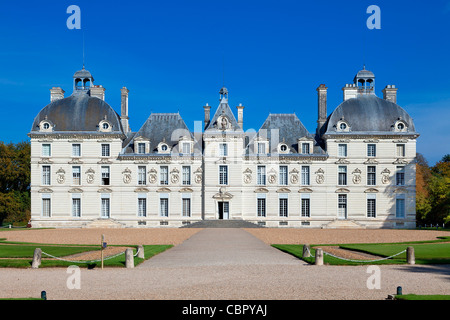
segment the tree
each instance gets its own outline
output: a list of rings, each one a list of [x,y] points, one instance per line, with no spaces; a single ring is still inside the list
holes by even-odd
[[[4,219],[14,222],[28,221],[30,216],[30,166],[31,148],[29,142],[20,142],[16,144],[11,143],[7,144],[0,142],[0,226]]]
[[[427,216],[432,208],[429,197],[429,186],[428,186],[431,176],[431,169],[428,164],[428,163],[423,155],[417,152],[416,159],[416,217],[417,221],[421,224],[425,224],[427,221]]]

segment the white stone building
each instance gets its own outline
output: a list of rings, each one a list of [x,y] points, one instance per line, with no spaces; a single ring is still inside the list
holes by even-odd
[[[134,132],[129,128],[128,89],[121,88],[121,115],[105,102],[105,88],[93,85],[93,76],[84,68],[75,73],[73,94],[65,98],[62,88],[51,88],[51,102],[38,113],[29,134],[31,141],[31,227],[94,227],[105,226],[128,227],[177,227],[201,220],[216,219],[242,219],[269,227],[336,227],[399,228],[415,226],[415,162],[417,133],[412,118],[396,102],[397,89],[391,85],[384,87],[382,99],[375,95],[375,75],[364,68],[355,76],[354,82],[343,87],[343,102],[328,115],[327,110],[327,89],[324,84],[318,87],[318,119],[316,133],[309,133],[295,114],[270,114],[257,132],[245,132],[242,105],[237,106],[237,121],[228,103],[227,88],[220,89],[220,103],[211,118],[211,106],[204,106],[204,127],[191,133],[179,113],[152,113],[139,130]]]

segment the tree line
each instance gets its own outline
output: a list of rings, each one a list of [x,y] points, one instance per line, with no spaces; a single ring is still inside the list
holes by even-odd
[[[4,221],[21,224],[26,223],[30,220],[31,199],[30,196],[30,169],[31,149],[30,142],[23,142],[6,144],[0,141],[0,227]],[[418,225],[450,225],[450,154],[446,155],[437,163],[433,166],[429,166],[427,161],[423,155],[418,153],[416,159],[416,217]]]

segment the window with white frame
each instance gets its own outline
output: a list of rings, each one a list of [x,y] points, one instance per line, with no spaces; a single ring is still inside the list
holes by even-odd
[[[223,165],[219,166],[219,184],[222,185],[227,185],[228,183],[228,166],[224,166]]]
[[[288,196],[283,194],[284,195],[280,195],[279,200],[279,216],[282,217],[288,217]]]
[[[147,181],[146,174],[146,166],[138,166],[138,185],[146,185],[146,179]]]
[[[396,179],[396,185],[399,186],[404,186],[405,184],[405,167],[403,166],[397,166]]]
[[[101,217],[104,218],[109,218],[110,216],[110,199],[109,194],[102,194],[101,199]]]
[[[81,196],[77,194],[72,196],[72,217],[81,217]]]
[[[42,144],[42,156],[45,157],[50,157],[51,155],[51,144]]]
[[[189,195],[183,195],[182,200],[182,216],[185,217],[190,217],[191,215],[191,199]]]
[[[139,194],[138,197],[138,217],[146,217],[147,215],[147,198],[145,194]]]
[[[266,183],[266,167],[264,166],[257,166],[257,184],[260,185],[265,185]]]
[[[190,154],[191,152],[191,144],[188,142],[183,142],[182,145],[182,153],[185,154]]]
[[[42,197],[42,216],[45,217],[51,217],[51,200],[50,195],[46,194],[43,194]]]
[[[376,157],[376,144],[368,144],[367,147],[367,156],[370,157]]]
[[[288,185],[288,166],[280,166],[279,169],[279,184],[282,185]]]
[[[367,217],[370,218],[376,218],[376,199],[375,195],[368,195],[367,200]]]
[[[405,218],[405,200],[404,196],[398,196],[396,199],[396,218]]]
[[[81,144],[72,144],[72,156],[75,157],[80,157],[81,155]]]
[[[81,185],[81,167],[79,166],[73,166],[72,169],[72,184],[75,185]]]
[[[169,202],[168,195],[161,195],[160,198],[160,216],[163,217],[168,217],[169,213]]]
[[[309,194],[302,194],[301,201],[301,217],[310,217],[310,198]]]
[[[308,143],[302,143],[302,154],[310,154],[310,144]]]
[[[182,169],[182,184],[185,185],[190,185],[191,183],[191,167],[189,166],[183,166]]]
[[[343,185],[347,185],[347,166],[339,166],[338,169],[338,185],[345,186]]]
[[[376,167],[374,166],[368,166],[367,169],[367,185],[371,185],[372,186],[376,185]]]
[[[341,157],[347,157],[347,144],[338,144],[338,156]]]
[[[265,143],[261,142],[258,142],[257,145],[257,153],[260,154],[265,154],[266,152],[266,148]]]
[[[342,219],[346,219],[347,217],[347,195],[345,194],[339,194],[338,197],[338,217]]]
[[[257,197],[257,216],[260,217],[266,217],[266,195],[264,194],[258,194]]]
[[[50,166],[45,165],[43,166],[42,167],[42,185],[50,185],[51,183]]]
[[[228,145],[225,143],[220,143],[219,146],[219,152],[221,157],[224,157],[228,156]]]
[[[101,184],[104,185],[110,185],[110,167],[108,166],[102,166],[101,169]]]
[[[304,185],[310,185],[310,167],[308,166],[302,166],[301,169],[301,184]]]
[[[396,147],[396,151],[397,157],[405,157],[405,144],[397,144]]]
[[[101,156],[104,157],[109,157],[110,155],[110,144],[101,144]]]
[[[138,153],[141,154],[145,154],[145,151],[146,147],[145,149],[146,144],[141,142],[137,144],[138,146]]]
[[[160,169],[160,184],[163,185],[168,185],[168,166],[161,166]]]

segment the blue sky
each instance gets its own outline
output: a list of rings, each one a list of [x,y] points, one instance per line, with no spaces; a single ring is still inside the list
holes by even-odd
[[[202,1],[45,1],[4,1],[0,7],[0,57],[2,64],[0,75],[0,104],[5,120],[0,135],[0,140],[10,142],[25,141],[35,116],[50,100],[50,87],[61,86],[69,96],[72,92],[72,74],[83,66],[83,33],[85,41],[85,64],[94,76],[96,84],[106,87],[106,101],[120,113],[120,88],[125,86],[130,90],[129,111],[131,128],[136,132],[152,112],[179,112],[190,128],[194,129],[194,122],[203,120],[203,105],[208,102],[215,110],[219,101],[219,91],[223,84],[228,88],[230,104],[233,108],[241,102],[244,106],[244,130],[259,129],[269,113],[296,113],[308,130],[314,133],[317,117],[317,88],[322,82],[328,86],[328,115],[342,102],[342,87],[351,81],[363,64],[376,75],[376,94],[382,98],[381,90],[389,83],[398,86],[398,103],[410,113],[420,134],[417,149],[432,165],[450,151],[450,131],[448,127],[450,116],[450,40],[450,0],[418,1],[291,1],[218,1],[214,0]],[[370,30],[366,27],[367,7],[375,4],[381,8],[381,30]],[[69,30],[66,25],[68,5],[77,4],[81,10],[81,30]]]

